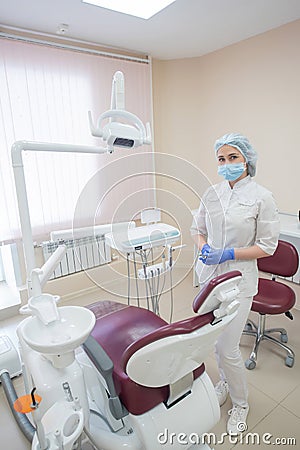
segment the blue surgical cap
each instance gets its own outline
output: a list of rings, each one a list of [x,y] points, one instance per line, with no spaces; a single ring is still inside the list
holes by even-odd
[[[255,176],[256,170],[257,153],[251,145],[246,137],[240,134],[236,133],[229,133],[231,134],[226,134],[222,137],[216,140],[214,148],[216,155],[218,151],[222,146],[227,145],[234,147],[243,155],[246,161],[248,168],[248,172],[251,177]]]

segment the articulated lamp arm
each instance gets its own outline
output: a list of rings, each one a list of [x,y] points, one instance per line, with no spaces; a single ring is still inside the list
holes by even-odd
[[[116,72],[113,78],[112,86],[111,105],[111,109],[103,113],[99,118],[97,127],[94,126],[91,112],[89,110],[88,114],[91,131],[93,136],[101,137],[106,145],[105,147],[96,147],[53,143],[22,141],[15,142],[12,146],[11,153],[21,227],[23,243],[29,295],[31,298],[33,289],[31,275],[33,270],[37,268],[35,257],[31,223],[30,218],[22,155],[23,151],[63,152],[76,153],[89,153],[93,154],[112,153],[115,146],[126,148],[131,148],[147,144],[151,144],[151,139],[150,124],[145,126],[138,117],[124,109],[124,100],[125,96],[124,83],[124,76],[122,72]],[[49,276],[47,262],[44,267],[44,275],[38,275],[34,272],[34,285],[37,292],[42,288]],[[109,121],[102,129],[102,121],[108,117]],[[118,121],[120,119],[124,119],[130,123],[125,124]]]

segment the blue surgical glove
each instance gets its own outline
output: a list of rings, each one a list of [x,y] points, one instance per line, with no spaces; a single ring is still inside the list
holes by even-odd
[[[201,253],[199,257],[199,260],[203,262],[204,263],[208,255],[211,250],[211,248],[208,244],[204,244],[202,248]]]
[[[206,257],[203,261],[204,264],[209,265],[213,265],[220,264],[228,260],[234,260],[235,258],[234,250],[233,248],[221,249],[212,249],[211,247]]]

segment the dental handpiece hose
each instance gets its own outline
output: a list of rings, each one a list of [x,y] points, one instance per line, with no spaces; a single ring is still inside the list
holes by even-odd
[[[173,264],[173,258],[172,256],[173,250],[171,246],[169,248],[169,267],[171,268]]]
[[[34,394],[34,393],[36,389],[35,387],[31,392],[32,403],[31,408],[32,406],[33,417],[36,427],[36,431],[40,450],[47,450],[49,446],[48,445],[48,441],[45,435],[45,431],[43,426],[38,408],[39,408],[39,404],[36,400]]]

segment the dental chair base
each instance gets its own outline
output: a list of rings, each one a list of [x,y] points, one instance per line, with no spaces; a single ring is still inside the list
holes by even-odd
[[[87,387],[90,398],[92,393],[96,403],[90,404],[91,412],[90,431],[93,437],[93,442],[100,448],[104,450],[117,450],[121,449],[142,450],[147,449],[151,450],[188,448],[211,449],[203,441],[202,434],[211,429],[220,420],[220,410],[212,382],[203,368],[203,374],[193,382],[192,390],[180,400],[169,407],[162,402],[152,409],[140,415],[135,415],[130,413],[120,420],[112,420],[111,414],[107,406],[98,403],[105,398],[99,391],[99,379],[95,378],[95,373],[89,362],[84,360],[84,355],[80,355],[81,364],[84,368]],[[98,419],[100,414],[107,417],[102,422],[102,427],[99,428],[99,421],[93,425],[93,414]],[[112,421],[108,427],[106,422],[108,418]],[[112,422],[116,431],[112,431]]]
[[[139,416],[130,414],[123,421],[122,427],[120,430],[113,432],[107,427],[103,420],[102,428],[98,422],[93,424],[93,412],[90,424],[90,432],[93,437],[92,440],[98,447],[104,450],[118,450],[123,448],[135,450],[151,449],[156,450],[164,448],[169,449],[176,449],[181,448],[180,441],[184,436],[185,443],[184,448],[210,448],[202,444],[202,434],[213,427],[218,421],[220,417],[219,406],[215,398],[214,390],[210,380],[205,372],[197,381],[194,386],[192,393],[176,405],[168,410],[165,405],[160,404],[152,410]],[[199,447],[195,446],[197,443]]]
[[[205,450],[210,448],[204,441],[204,436],[220,419],[220,409],[213,385],[205,370],[204,361],[212,352],[217,338],[221,332],[235,316],[238,304],[235,299],[239,291],[237,286],[241,278],[240,272],[234,271],[220,276],[213,280],[198,294],[193,303],[195,316],[170,324],[149,310],[108,301],[100,301],[86,308],[73,306],[57,308],[58,299],[48,294],[42,294],[30,300],[23,312],[32,315],[19,324],[17,331],[19,339],[26,393],[32,396],[35,389],[40,399],[38,404],[33,400],[30,411],[35,430],[32,434],[32,450],[84,450],[87,443],[97,450],[154,450],[191,448]]]
[[[124,448],[139,449],[170,449],[189,448],[210,449],[204,442],[203,435],[216,425],[220,417],[220,408],[213,384],[205,371],[204,360],[212,352],[217,338],[223,329],[235,317],[238,304],[235,299],[239,291],[237,285],[241,277],[239,272],[234,271],[218,278],[201,291],[193,302],[194,312],[203,313],[175,323],[169,324],[152,312],[144,309],[108,301],[98,302],[88,307],[96,316],[96,324],[91,334],[83,345],[86,355],[77,355],[84,370],[89,398],[94,398],[96,406],[109,424],[109,429],[105,434],[94,432],[94,442],[104,450]],[[113,402],[117,399],[121,405],[111,405],[104,400],[108,398]],[[102,395],[94,394],[102,385]]]

